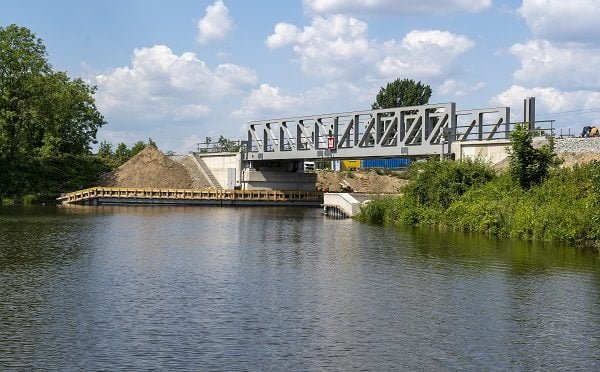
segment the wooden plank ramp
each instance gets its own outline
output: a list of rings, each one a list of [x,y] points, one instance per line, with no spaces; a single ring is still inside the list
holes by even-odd
[[[101,187],[94,187],[65,194],[56,199],[63,204],[85,204],[89,205],[108,204],[198,204],[214,204],[249,205],[288,204],[321,205],[323,198],[323,192],[297,191],[253,190],[177,189],[133,188]]]

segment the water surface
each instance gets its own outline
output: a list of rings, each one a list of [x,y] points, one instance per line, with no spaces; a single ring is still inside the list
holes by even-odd
[[[0,208],[0,369],[116,370],[121,369],[263,370],[436,369],[486,370],[507,369],[600,370],[600,263],[597,254],[576,249],[422,231],[401,230],[364,225],[355,222],[324,219],[318,208],[270,208],[164,207],[6,208]]]

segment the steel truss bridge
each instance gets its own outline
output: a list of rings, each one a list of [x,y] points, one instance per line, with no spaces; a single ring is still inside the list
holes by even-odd
[[[457,111],[455,102],[384,109],[255,121],[247,122],[247,160],[321,159],[326,158],[344,159],[378,157],[415,156],[449,153],[451,143],[455,141],[487,141],[497,139],[508,139],[510,127],[510,107],[502,107]]]

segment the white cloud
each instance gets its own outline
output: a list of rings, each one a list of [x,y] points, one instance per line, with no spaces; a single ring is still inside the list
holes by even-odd
[[[375,13],[416,14],[442,14],[461,11],[477,12],[489,8],[492,2],[491,0],[422,0],[418,1],[408,0],[303,0],[303,4],[309,12],[321,14],[346,13]]]
[[[267,38],[266,43],[269,48],[273,49],[281,47],[296,42],[299,38],[301,34],[298,28],[294,25],[283,22],[277,23],[274,29],[274,33]]]
[[[519,84],[527,84],[539,86],[554,86],[562,89],[577,90],[587,90],[600,89],[600,74],[598,74],[598,66],[600,66],[600,49],[574,43],[557,45],[545,40],[535,40],[522,44],[516,44],[511,47],[511,53],[518,57],[522,66],[514,74],[515,82]]]
[[[377,68],[380,75],[385,78],[394,78],[400,76],[407,76],[413,78],[428,78],[441,76],[446,68],[450,66],[456,57],[470,49],[475,45],[473,41],[462,35],[456,35],[446,31],[432,30],[414,30],[407,34],[400,44],[393,40],[384,43],[382,47],[384,58],[378,63]]]
[[[600,29],[599,25],[600,13],[600,5],[598,0],[523,0],[523,4],[519,9],[519,13],[524,17],[528,25],[537,38],[557,41],[564,41],[597,42],[600,38]]]
[[[271,86],[268,84],[261,84],[259,88],[252,90],[249,96],[243,100],[242,107],[231,114],[234,117],[249,120],[267,118],[274,115],[289,114],[296,107],[303,104],[303,98],[300,96],[289,95],[281,92],[279,88]]]
[[[257,83],[258,79],[253,70],[232,64],[220,64],[213,71],[193,53],[174,54],[167,46],[160,45],[149,48],[134,49],[131,66],[119,67],[105,74],[96,76],[95,83],[98,87],[96,98],[99,109],[110,118],[114,115],[124,115],[133,121],[142,119],[149,120],[189,121],[202,118],[211,113],[210,103],[225,96],[241,94],[244,90]]]
[[[510,106],[516,116],[519,116],[523,109],[523,100],[527,97],[536,97],[536,111],[539,113],[558,113],[566,111],[583,110],[597,108],[600,101],[600,92],[587,90],[567,91],[562,91],[553,87],[541,87],[527,88],[518,85],[514,85],[505,91],[492,98],[491,102],[493,105]]]
[[[230,17],[228,8],[225,5],[222,0],[217,0],[211,5],[207,6],[205,10],[206,14],[203,18],[199,20],[197,24],[198,32],[198,41],[203,44],[211,41],[224,39],[231,30],[233,26],[233,19]]]
[[[262,84],[259,88],[252,91],[249,96],[244,99],[241,108],[233,112],[231,116],[238,119],[253,120],[300,116],[310,114],[320,114],[350,111],[369,108],[377,92],[378,87],[362,88],[350,82],[338,81],[314,87],[306,91],[296,94],[285,93],[279,87],[275,87],[268,84]]]
[[[278,23],[275,27],[274,33],[267,38],[266,43],[270,48],[276,48],[291,44],[299,57],[302,71],[309,76],[334,78],[347,75],[351,70],[359,68],[359,64],[368,56],[369,48],[369,42],[367,38],[367,24],[355,18],[341,15],[335,15],[327,18],[321,17],[313,18],[311,25],[305,26],[301,32],[296,26],[285,23]]]
[[[435,89],[435,93],[440,95],[454,98],[455,97],[461,97],[473,94],[482,90],[485,86],[485,82],[479,82],[473,85],[462,82],[452,79],[448,79]]]
[[[401,77],[422,78],[437,77],[443,74],[454,62],[456,57],[473,47],[475,43],[464,36],[437,30],[415,30],[407,34],[399,44],[394,40],[381,43],[368,39],[368,24],[353,17],[342,15],[335,15],[327,17],[314,17],[310,25],[301,30],[293,24],[279,23],[275,26],[274,33],[267,38],[266,43],[271,49],[291,45],[298,56],[301,69],[304,75],[333,80],[345,77],[364,78],[369,75],[385,79]]]

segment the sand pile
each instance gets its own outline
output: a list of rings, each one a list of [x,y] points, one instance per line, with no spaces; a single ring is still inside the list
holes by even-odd
[[[146,148],[115,170],[102,176],[99,182],[100,186],[113,187],[163,188],[193,188],[193,182],[185,168],[180,164],[172,160],[166,156],[154,146],[147,146]]]
[[[373,170],[362,170],[346,172],[336,172],[325,170],[321,171],[317,171],[317,188],[323,190],[335,192],[343,191],[341,186],[345,185],[350,186],[354,192],[365,193],[398,193],[402,186],[406,185],[408,181],[397,177],[386,175],[379,175]]]

